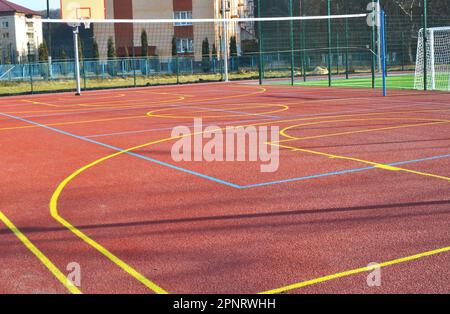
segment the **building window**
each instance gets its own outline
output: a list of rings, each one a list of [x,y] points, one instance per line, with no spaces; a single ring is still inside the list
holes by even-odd
[[[9,22],[5,21],[4,22],[3,21],[1,25],[3,26],[1,27],[8,28],[9,26]]]
[[[4,33],[3,36],[4,40],[5,39],[9,38],[9,33]]]
[[[190,11],[175,11],[174,14],[174,19],[177,20],[181,20],[192,19],[192,12]],[[192,22],[185,22],[181,21],[180,22],[176,22],[175,21],[174,26],[188,26],[192,25]]]
[[[181,38],[183,39],[177,39],[177,52],[182,54],[185,53],[193,53],[194,51],[193,39],[185,38]]]

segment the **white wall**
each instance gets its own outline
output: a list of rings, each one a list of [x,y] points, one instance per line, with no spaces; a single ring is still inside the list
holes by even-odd
[[[27,45],[30,41],[32,44],[32,53],[36,55],[38,47],[43,41],[42,23],[40,17],[35,17],[36,19],[31,22],[31,26],[28,30],[27,24],[27,20],[24,14],[17,13],[7,16],[0,17],[0,57],[2,62],[7,53],[11,54],[11,49],[17,60],[13,60],[13,56],[11,56],[11,62],[15,62],[26,61],[28,53],[28,49]],[[9,23],[8,28],[2,27],[4,21]],[[9,38],[3,38],[3,33],[9,33]]]

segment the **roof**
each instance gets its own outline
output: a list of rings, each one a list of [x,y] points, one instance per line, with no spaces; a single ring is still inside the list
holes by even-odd
[[[41,15],[41,14],[37,12],[27,8],[10,2],[6,0],[0,0],[0,13],[10,13],[8,12],[15,13],[19,13],[35,15]]]

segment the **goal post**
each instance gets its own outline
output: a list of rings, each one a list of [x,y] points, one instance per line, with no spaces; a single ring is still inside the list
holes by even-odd
[[[434,28],[420,29],[418,36],[417,57],[415,75],[415,89],[420,90],[428,89],[433,90],[450,91],[450,27],[436,27]],[[424,44],[424,38],[426,38],[426,44]]]

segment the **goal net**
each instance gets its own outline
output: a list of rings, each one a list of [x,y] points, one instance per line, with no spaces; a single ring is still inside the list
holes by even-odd
[[[441,27],[437,28],[430,28],[426,29],[425,38],[426,36],[426,45],[424,45],[424,29],[420,29],[418,38],[417,59],[415,77],[415,89],[421,90],[425,89],[425,84],[428,90],[435,90],[450,91],[450,27]]]

